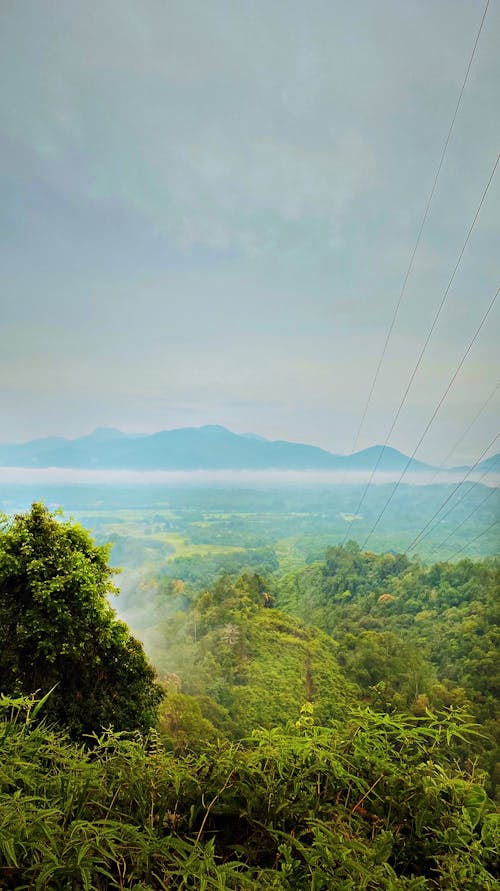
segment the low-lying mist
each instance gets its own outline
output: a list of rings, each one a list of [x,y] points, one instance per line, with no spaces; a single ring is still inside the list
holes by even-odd
[[[2,467],[0,471],[0,483],[22,485],[76,485],[80,484],[95,485],[146,485],[227,487],[247,486],[265,488],[297,486],[328,486],[372,484],[381,485],[400,481],[401,471],[387,472],[355,471],[231,470],[163,471],[98,470],[65,468],[30,468]],[[466,472],[462,469],[449,470],[409,472],[403,476],[405,484],[418,486],[461,482]],[[498,487],[500,483],[500,472],[480,473],[471,472],[466,478],[473,482],[481,480],[485,485]]]

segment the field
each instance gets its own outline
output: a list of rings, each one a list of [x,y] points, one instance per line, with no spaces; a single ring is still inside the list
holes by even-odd
[[[60,507],[90,530],[99,542],[112,542],[111,563],[125,570],[118,584],[125,590],[131,577],[162,573],[197,586],[208,584],[223,571],[237,572],[246,565],[265,573],[294,569],[321,557],[327,547],[351,538],[363,544],[392,491],[392,484],[373,485],[359,514],[355,512],[363,489],[358,485],[265,487],[117,485],[4,485],[0,493],[0,509],[8,515],[28,508],[33,500],[43,500],[52,508]],[[473,483],[453,495],[453,485],[440,484],[430,486],[402,485],[365,546],[372,551],[405,551],[419,532],[432,520],[425,536],[412,553],[427,561],[454,559],[463,556],[480,557],[498,553],[498,519],[500,515],[500,492]],[[445,509],[433,516],[448,498]]]

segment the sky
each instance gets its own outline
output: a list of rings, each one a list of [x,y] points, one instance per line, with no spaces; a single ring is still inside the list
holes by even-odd
[[[135,433],[214,423],[275,438],[309,442],[343,454],[351,451],[402,285],[484,9],[477,0],[270,0],[18,0],[0,5],[0,442],[19,441],[54,434],[76,437],[104,425]],[[358,442],[358,448],[384,442],[494,165],[500,147],[500,1],[491,1],[423,234]],[[411,453],[499,285],[500,173],[498,167],[389,444]],[[439,463],[453,448],[500,379],[499,356],[500,298],[493,308],[416,457]],[[476,460],[498,431],[500,388],[456,449],[451,463]]]

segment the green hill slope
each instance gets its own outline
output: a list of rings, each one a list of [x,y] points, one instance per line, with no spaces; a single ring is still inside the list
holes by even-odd
[[[233,737],[245,737],[256,727],[282,726],[299,718],[301,708],[306,701],[312,704],[318,721],[324,723],[339,717],[348,699],[353,700],[353,688],[340,670],[336,656],[336,645],[330,637],[317,629],[306,627],[302,622],[271,607],[271,599],[258,575],[244,575],[235,582],[225,577],[198,598],[188,612],[180,613],[153,629],[154,650],[152,654],[159,671],[169,684],[174,696],[179,692],[200,698],[207,713],[207,697],[225,710]],[[170,724],[180,723],[178,712]]]

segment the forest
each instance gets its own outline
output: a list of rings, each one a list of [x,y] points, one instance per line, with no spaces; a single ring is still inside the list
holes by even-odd
[[[120,583],[108,546],[76,522],[35,503],[30,510],[4,518],[0,534],[0,889],[117,889],[230,889],[435,891],[491,891],[498,887],[499,799],[498,619],[499,565],[496,557],[425,563],[407,553],[363,551],[353,540],[323,548],[309,535],[307,556],[267,546],[265,536],[256,534],[254,566],[246,550],[227,550],[228,563],[218,565],[209,549],[191,573],[175,573],[197,552],[171,559],[176,547],[161,540],[175,517],[151,516],[156,556],[141,575],[144,541],[130,561],[135,564],[127,594],[116,597]],[[135,618],[132,634],[113,607]],[[125,555],[128,540],[114,539]]]

